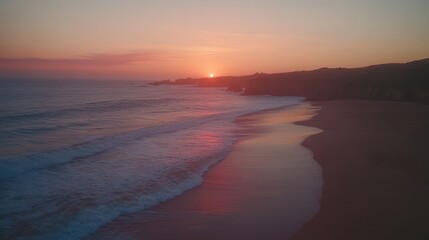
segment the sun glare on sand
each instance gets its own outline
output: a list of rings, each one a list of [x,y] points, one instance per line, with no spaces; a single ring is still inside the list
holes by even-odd
[[[211,72],[209,75],[210,78],[213,78],[214,76],[213,72],[212,74]]]

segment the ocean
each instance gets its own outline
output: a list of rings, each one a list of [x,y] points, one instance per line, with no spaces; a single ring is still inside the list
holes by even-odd
[[[151,86],[143,82],[133,81],[69,80],[12,80],[2,79],[0,83],[0,236],[4,239],[82,239],[94,232],[100,227],[121,215],[143,210],[180,195],[185,191],[201,184],[204,173],[228,154],[237,138],[235,119],[240,116],[264,110],[298,104],[304,98],[296,97],[244,96],[217,88],[203,88],[192,86]]]

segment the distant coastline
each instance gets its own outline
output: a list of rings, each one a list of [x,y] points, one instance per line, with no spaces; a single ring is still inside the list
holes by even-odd
[[[190,84],[202,87],[224,87],[231,91],[241,92],[245,95],[302,96],[314,101],[325,100],[354,99],[399,101],[422,103],[420,104],[429,104],[429,58],[406,63],[398,63],[375,65],[359,68],[325,68],[309,71],[304,71],[268,74],[264,73],[256,73],[252,75],[236,76],[228,76],[213,78],[194,78],[178,79],[174,81],[166,80],[152,83],[153,85],[170,84]]]

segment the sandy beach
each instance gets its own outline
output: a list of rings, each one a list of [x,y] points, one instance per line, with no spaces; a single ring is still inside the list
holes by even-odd
[[[115,236],[122,239],[292,239],[296,240],[369,239],[428,239],[427,227],[429,212],[428,170],[429,106],[408,103],[349,100],[306,103],[296,108],[267,111],[238,119],[240,139],[230,154],[205,175],[202,185],[185,193],[179,197],[142,212],[123,216],[100,229],[91,239],[102,239],[106,236]],[[323,181],[321,172],[320,165],[323,169]],[[318,108],[317,116],[313,117]]]
[[[429,239],[429,190],[428,186],[429,154],[429,106],[410,103],[350,100],[342,101],[314,102],[322,109],[316,117],[300,124],[321,128],[325,132],[307,138],[303,145],[311,150],[323,169],[324,187],[320,212],[300,230],[293,240],[316,239],[322,240],[349,239]]]
[[[319,129],[291,124],[313,117],[316,109],[307,102],[290,108],[267,111],[242,117],[237,120],[239,138],[232,151],[227,157],[207,172],[201,185],[176,198],[145,211],[120,217],[100,229],[91,239],[104,239],[108,236],[114,236],[118,239],[288,239],[318,211],[323,181],[319,164],[313,160],[313,156],[309,150],[301,146],[301,142],[307,137],[320,131]]]

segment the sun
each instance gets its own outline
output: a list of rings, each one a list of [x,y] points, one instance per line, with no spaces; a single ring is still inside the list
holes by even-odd
[[[210,78],[213,78],[214,76],[213,72],[212,74],[211,72],[209,75]]]

